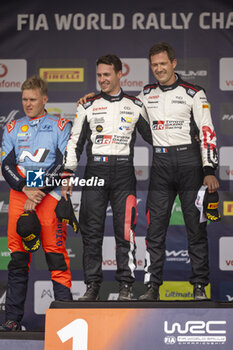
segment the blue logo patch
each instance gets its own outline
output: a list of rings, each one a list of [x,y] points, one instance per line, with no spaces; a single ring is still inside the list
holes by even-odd
[[[41,169],[39,170],[29,170],[27,171],[26,182],[27,187],[43,187],[44,185],[44,176],[45,172]]]

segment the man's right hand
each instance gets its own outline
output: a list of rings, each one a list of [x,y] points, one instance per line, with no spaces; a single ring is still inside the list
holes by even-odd
[[[91,93],[86,94],[77,101],[77,107],[80,103],[81,105],[86,103],[88,98],[94,97],[96,94],[93,92],[89,92]]]
[[[65,181],[63,179],[63,185],[61,187],[61,196],[65,198],[66,202],[68,199],[67,194],[68,192],[70,196],[72,196],[73,188],[73,184],[69,184],[70,180],[69,178],[65,179],[68,181],[66,182],[68,183],[64,184]]]
[[[46,194],[42,192],[42,191],[37,188],[30,188],[26,186],[24,186],[22,190],[30,200],[37,204],[39,204],[46,195]]]

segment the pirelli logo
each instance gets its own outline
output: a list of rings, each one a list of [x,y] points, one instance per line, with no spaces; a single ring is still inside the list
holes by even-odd
[[[208,204],[207,208],[210,209],[217,209],[218,207],[219,202],[215,202],[217,203],[208,203]]]
[[[224,201],[223,204],[223,212],[224,216],[233,216],[233,201]]]
[[[49,83],[54,82],[63,82],[84,82],[84,68],[40,68],[40,77]]]

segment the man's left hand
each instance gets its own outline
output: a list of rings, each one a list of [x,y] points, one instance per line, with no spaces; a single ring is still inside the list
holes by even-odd
[[[24,211],[27,212],[34,211],[36,210],[36,206],[37,204],[33,201],[28,198],[27,199],[24,205]]]
[[[208,186],[208,191],[209,193],[213,193],[217,191],[219,187],[219,183],[217,179],[214,175],[208,175],[204,177],[203,184],[204,185]]]

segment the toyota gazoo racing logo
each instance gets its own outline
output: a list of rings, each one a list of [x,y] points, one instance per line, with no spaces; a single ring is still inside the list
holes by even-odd
[[[96,144],[110,144],[112,139],[112,135],[97,135],[95,141]]]
[[[6,65],[5,64],[1,64],[0,62],[0,78],[2,78],[7,75],[8,71],[8,69]]]
[[[224,344],[226,341],[226,320],[211,320],[207,321],[199,320],[190,320],[183,323],[176,322],[172,323],[164,320],[164,332],[166,335],[164,339],[164,344],[175,344],[176,342],[180,344],[202,344],[209,345],[207,344],[215,345]]]
[[[153,121],[152,129],[155,130],[164,130],[165,128],[165,121]]]

